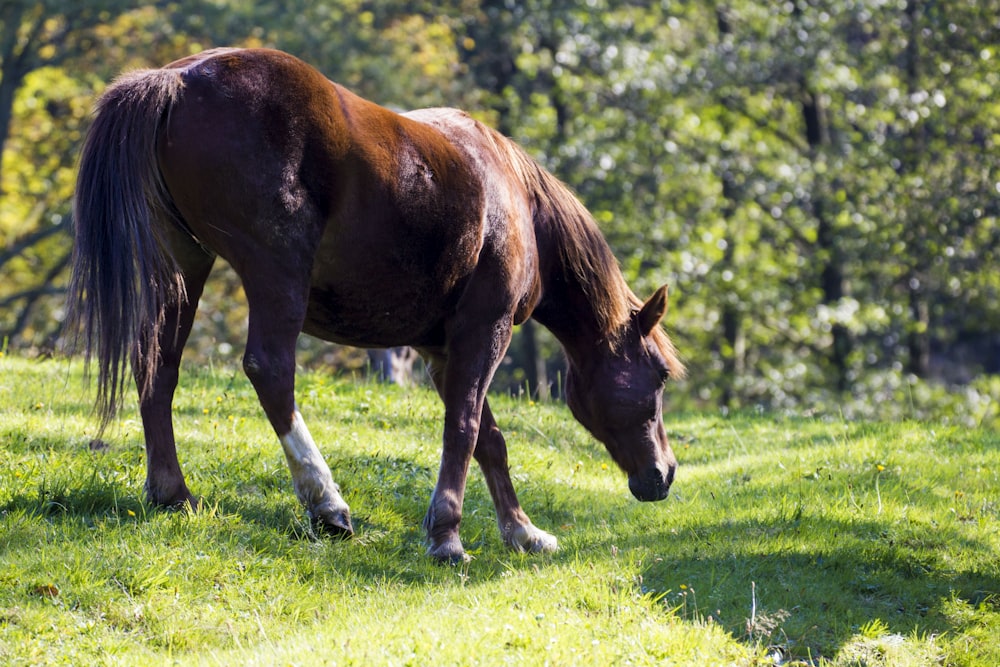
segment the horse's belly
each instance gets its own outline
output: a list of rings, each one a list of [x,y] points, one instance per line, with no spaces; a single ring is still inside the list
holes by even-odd
[[[442,300],[413,294],[406,288],[392,298],[375,298],[380,295],[353,292],[349,294],[333,289],[312,287],[303,332],[330,342],[363,347],[436,346],[443,344],[442,319],[441,314],[443,307]]]

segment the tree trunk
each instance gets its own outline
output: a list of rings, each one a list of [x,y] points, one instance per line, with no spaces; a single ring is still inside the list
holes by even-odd
[[[817,172],[812,193],[813,211],[817,226],[817,254],[822,264],[820,282],[824,305],[835,308],[846,293],[846,280],[844,270],[844,261],[835,230],[830,220],[830,214],[826,207],[826,195]],[[830,142],[826,118],[820,97],[812,91],[804,75],[800,81],[802,100],[801,105],[805,134],[812,162],[821,159],[821,150]],[[849,329],[843,324],[838,322],[833,324],[831,331],[832,341],[830,355],[834,383],[838,391],[846,391],[850,387],[849,368],[849,358],[853,345]]]
[[[525,371],[529,390],[540,402],[550,399],[550,387],[545,358],[540,352],[537,340],[537,326],[533,320],[529,319],[522,324],[520,329],[521,349],[525,365]]]
[[[737,303],[726,295],[723,299],[721,318],[724,345],[719,351],[723,366],[722,390],[719,401],[721,407],[732,408],[735,401],[735,379],[743,373],[745,347],[742,341],[742,318]],[[726,222],[726,227],[730,229],[736,208],[735,200],[738,195],[731,171],[727,169],[722,175],[722,191],[724,203],[721,213]],[[730,234],[728,238],[724,239],[726,243],[722,260],[718,268],[721,272],[728,270],[736,275],[735,257],[736,237]]]
[[[1,157],[9,135],[13,114],[13,106],[16,93],[23,81],[24,75],[20,60],[12,52],[0,55],[2,59],[2,72],[0,72],[0,155]],[[0,160],[0,176],[2,176],[2,160]],[[0,197],[4,193],[0,189]],[[0,184],[2,184],[2,178],[0,178]]]
[[[921,279],[919,270],[913,270],[907,281],[908,300],[911,319],[907,331],[909,360],[907,365],[910,373],[922,378],[928,375],[930,363],[930,313],[925,282]],[[919,3],[915,0],[908,0],[904,12],[908,30],[908,38],[904,56],[907,91],[911,96],[920,90],[919,45],[920,31],[918,19]],[[909,148],[904,157],[903,170],[909,174],[918,170],[925,148],[924,128],[917,126],[908,135]],[[924,226],[911,219],[909,233],[913,238],[912,247],[921,248],[926,244]]]
[[[722,363],[722,377],[719,403],[721,407],[732,408],[736,400],[735,379],[745,371],[742,315],[737,303],[727,295],[723,300],[721,316],[723,344],[718,350]],[[723,205],[721,214],[726,223],[727,230],[732,228],[732,220],[737,209],[737,199],[741,196],[731,168],[725,167],[721,176]],[[728,270],[735,275],[738,271],[735,262],[736,234],[727,233],[723,257],[718,268],[723,272]],[[729,19],[729,7],[720,4],[715,10],[716,22],[720,40],[725,40],[732,32],[732,25]],[[728,133],[730,129],[727,122],[724,129]],[[728,157],[728,151],[724,151],[723,155]]]
[[[930,321],[930,311],[928,301],[921,288],[919,278],[913,276],[909,282],[909,304],[912,321],[908,335],[908,344],[909,358],[908,369],[910,373],[922,378],[927,377],[929,373],[930,361],[930,340],[928,332]]]

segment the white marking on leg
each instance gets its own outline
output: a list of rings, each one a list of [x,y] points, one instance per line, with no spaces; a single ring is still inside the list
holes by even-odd
[[[558,550],[558,542],[556,537],[536,527],[529,522],[528,524],[515,526],[504,537],[508,545],[517,551],[531,553],[551,553]]]
[[[293,481],[296,494],[300,501],[310,512],[327,503],[335,507],[346,509],[346,504],[340,496],[339,487],[333,480],[328,466],[317,447],[300,413],[297,409],[294,413],[290,431],[279,438],[282,445]]]

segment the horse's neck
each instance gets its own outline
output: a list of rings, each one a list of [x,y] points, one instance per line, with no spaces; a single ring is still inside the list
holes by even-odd
[[[584,350],[597,344],[603,338],[592,311],[587,313],[588,303],[583,293],[568,285],[551,283],[543,287],[543,297],[531,316],[554,335],[571,357],[579,356]]]

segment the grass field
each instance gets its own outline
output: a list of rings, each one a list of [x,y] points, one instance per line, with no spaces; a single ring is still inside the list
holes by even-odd
[[[681,464],[670,500],[643,505],[630,498],[624,477],[562,406],[496,397],[493,408],[511,446],[511,468],[523,505],[536,524],[558,536],[562,549],[553,555],[520,555],[504,549],[494,524],[492,506],[478,469],[470,481],[462,532],[473,561],[457,568],[430,562],[419,527],[436,476],[442,408],[427,389],[404,390],[316,374],[298,376],[300,406],[352,509],[359,536],[345,543],[314,538],[295,499],[280,447],[242,373],[189,368],[177,397],[175,412],[182,466],[206,509],[196,514],[155,510],[141,500],[144,464],[141,427],[131,406],[104,442],[95,442],[89,400],[78,363],[0,357],[0,664],[362,665],[550,664],[555,665],[1000,665],[1000,436],[994,432],[927,423],[866,423],[797,419],[773,415],[668,414],[667,428]]]

